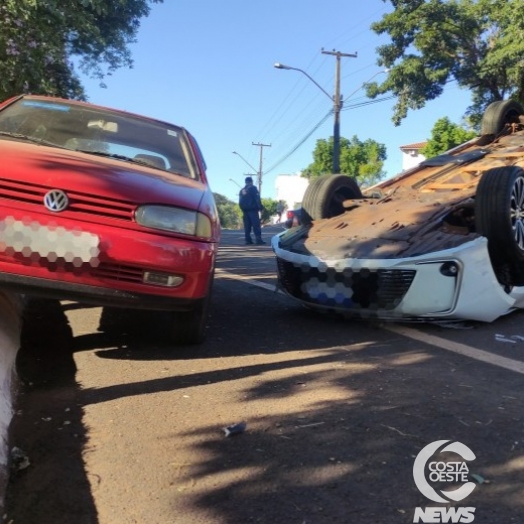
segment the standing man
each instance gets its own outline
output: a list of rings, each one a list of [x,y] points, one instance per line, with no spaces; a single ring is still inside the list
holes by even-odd
[[[278,219],[278,223],[281,223],[282,221],[282,215],[285,209],[285,208],[284,204],[282,200],[279,200],[276,208]]]
[[[256,187],[254,186],[252,177],[245,177],[245,187],[240,190],[239,197],[239,206],[243,213],[243,220],[245,236],[245,243],[249,245],[254,243],[251,237],[251,230],[253,230],[256,244],[265,244],[261,236],[261,226],[259,212],[263,210],[259,193]]]

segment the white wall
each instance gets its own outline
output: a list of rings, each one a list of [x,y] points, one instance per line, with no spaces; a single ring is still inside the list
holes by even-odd
[[[286,204],[287,209],[292,209],[299,206],[302,201],[304,194],[309,183],[307,179],[302,177],[298,174],[293,175],[278,175],[275,182],[276,192],[276,200],[283,200]]]
[[[5,292],[0,292],[0,507],[2,507],[8,478],[8,461],[9,457],[8,430],[13,414],[14,393],[15,360],[17,352],[20,346],[20,338],[22,307],[21,296]]]
[[[414,167],[427,158],[418,152],[420,151],[414,149],[410,150],[406,150],[402,149],[402,170],[406,170]]]

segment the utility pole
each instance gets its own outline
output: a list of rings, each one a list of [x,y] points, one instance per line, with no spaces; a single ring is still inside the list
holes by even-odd
[[[326,51],[322,49],[322,54],[331,55],[336,57],[335,88],[335,92],[333,97],[334,109],[334,133],[333,156],[333,170],[334,174],[338,174],[340,171],[340,113],[342,106],[342,100],[340,92],[340,61],[341,57],[352,57],[356,58],[358,54],[352,54],[342,53],[338,51]]]
[[[263,148],[266,147],[271,147],[271,144],[256,143],[252,142],[252,145],[259,147],[260,147],[259,167],[258,174],[258,189],[260,196],[261,194],[262,181],[263,173],[262,169],[263,163]]]

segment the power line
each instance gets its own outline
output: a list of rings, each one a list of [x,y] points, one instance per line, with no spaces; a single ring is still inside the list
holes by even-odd
[[[298,143],[296,145],[293,149],[282,158],[274,164],[267,170],[266,169],[266,174],[270,172],[275,169],[286,160],[303,145],[312,134],[330,117],[331,117],[334,111],[332,108],[322,119],[321,121],[317,123],[313,129]]]
[[[299,100],[301,95],[307,88],[307,83],[299,77],[280,105],[276,108],[268,122],[263,127],[260,131],[257,136],[264,136],[268,135]],[[316,52],[310,61],[306,69],[310,69],[317,60],[321,57],[321,64],[317,67],[313,73],[314,74],[328,61]],[[297,112],[298,115],[302,116],[304,112],[301,108]],[[307,110],[311,108],[311,102],[307,102],[306,106]],[[292,125],[296,119],[294,116],[293,119],[288,126]],[[317,98],[319,94],[315,94],[311,100]],[[287,100],[292,97],[292,99],[288,104]],[[299,89],[298,94],[296,91]]]
[[[310,129],[326,110],[322,102],[320,92],[311,96],[305,96],[305,79],[298,79],[284,95],[283,99],[272,112],[268,114],[268,118],[254,135],[257,140],[273,143],[271,158],[278,157],[286,153],[285,143],[294,143],[297,136],[301,135],[303,129]],[[335,37],[331,36],[324,44],[324,48],[339,47],[346,47],[352,41],[351,47],[356,47],[359,54],[365,51],[371,47],[375,47],[384,40],[383,36],[370,31],[368,21],[373,20],[379,20],[391,10],[384,5],[363,17],[352,20],[351,24]],[[334,74],[326,75],[325,67],[329,61],[326,55],[314,53],[305,69],[324,86],[332,85],[334,80]],[[352,67],[350,72],[342,75],[341,79],[349,78],[373,66],[370,64],[354,71]],[[369,33],[369,37],[362,39],[364,33]],[[302,105],[304,99],[308,100]],[[278,144],[284,144],[283,148]]]
[[[277,145],[272,158],[284,156],[287,157],[288,153],[285,144],[290,142],[294,143],[297,135],[301,135],[302,129],[310,129],[311,126],[315,126],[320,114],[324,114],[323,102],[319,99],[319,103],[314,106],[310,103],[299,113],[301,118],[293,117],[293,121],[288,121],[287,125],[279,130],[278,136],[272,136],[272,142]],[[367,70],[375,65],[369,64],[344,76],[349,77]],[[344,99],[346,104],[356,91]],[[357,90],[361,89],[365,86],[363,83]],[[322,96],[317,91],[318,99]],[[284,147],[279,147],[279,144],[284,144]],[[344,110],[343,104],[340,110]],[[296,97],[293,102],[297,101]],[[272,128],[276,127],[273,124]]]
[[[285,161],[299,149],[312,135],[333,113],[333,109],[331,109],[314,127],[311,131],[306,134],[291,150],[276,162],[268,169],[266,170],[266,174],[267,174],[274,170]],[[395,98],[395,96],[388,96],[377,99],[371,100],[364,102],[353,104],[345,107],[341,110],[347,110],[362,107],[373,104],[387,101]]]
[[[256,136],[263,136],[270,133],[292,108],[299,99],[303,91],[307,88],[307,84],[299,77],[296,81],[293,87],[278,106],[277,106],[269,120],[259,132]],[[296,94],[295,92],[301,84],[302,81],[302,86]]]
[[[346,110],[353,109],[370,105],[377,103],[383,102],[397,98],[396,97],[396,95],[391,95],[389,96],[370,100],[363,102],[353,104],[346,106],[341,110]]]
[[[288,98],[292,96],[290,103],[285,106],[284,110],[280,111],[277,118],[273,121],[271,126],[266,126],[267,130],[264,134],[260,134],[256,136],[266,137],[271,136],[271,141],[275,144],[284,143],[289,140],[285,137],[294,137],[299,134],[301,129],[308,128],[316,122],[320,114],[323,114],[325,110],[325,104],[321,99],[322,95],[317,91],[313,91],[313,95],[302,107],[300,103],[303,99],[303,92],[308,89],[308,84],[307,80],[299,76],[293,88],[293,92],[289,93]],[[277,133],[270,133],[278,128]],[[322,61],[326,62],[327,58]]]

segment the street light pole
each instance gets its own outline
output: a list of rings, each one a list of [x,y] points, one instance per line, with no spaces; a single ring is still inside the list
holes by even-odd
[[[307,73],[304,70],[279,63],[275,63],[274,67],[279,69],[294,70],[299,71],[311,80],[333,103],[334,120],[333,137],[333,170],[334,174],[339,173],[340,169],[340,113],[342,106],[342,98],[340,92],[340,61],[341,57],[357,57],[357,54],[348,54],[337,51],[324,51],[322,48],[321,53],[331,55],[336,56],[335,84],[335,89],[333,97]]]
[[[232,153],[238,156],[252,169],[254,173],[257,173],[257,169],[250,164],[241,154],[235,151],[232,152]]]
[[[333,101],[333,97],[317,82],[305,71],[299,68],[294,67],[285,65],[278,62],[274,64],[274,67],[278,69],[291,70],[299,71],[303,74],[319,88],[331,101]]]
[[[261,195],[262,182],[263,170],[262,172],[263,162],[263,148],[266,147],[271,147],[271,144],[256,143],[252,142],[252,145],[259,147],[260,147],[259,160],[258,181],[258,187],[259,195]]]
[[[271,147],[271,144],[253,143],[251,144],[255,146],[260,147],[260,153],[259,166],[258,170],[249,163],[239,152],[233,151],[232,153],[238,156],[252,169],[254,173],[256,173],[257,178],[259,195],[261,195],[262,179],[263,172],[262,174],[263,157],[262,153],[263,151],[263,147]]]
[[[340,92],[340,60],[341,56],[356,57],[356,54],[343,54],[339,52],[330,52],[322,50],[322,54],[328,54],[336,56],[335,82],[334,107],[334,127],[333,160],[333,170],[335,174],[340,173],[340,114],[342,103]]]
[[[390,68],[386,68],[383,70],[378,71],[365,81],[357,88],[348,95],[345,99],[347,100],[350,98],[363,88],[368,83],[377,76],[381,74],[386,74],[390,72]]]

